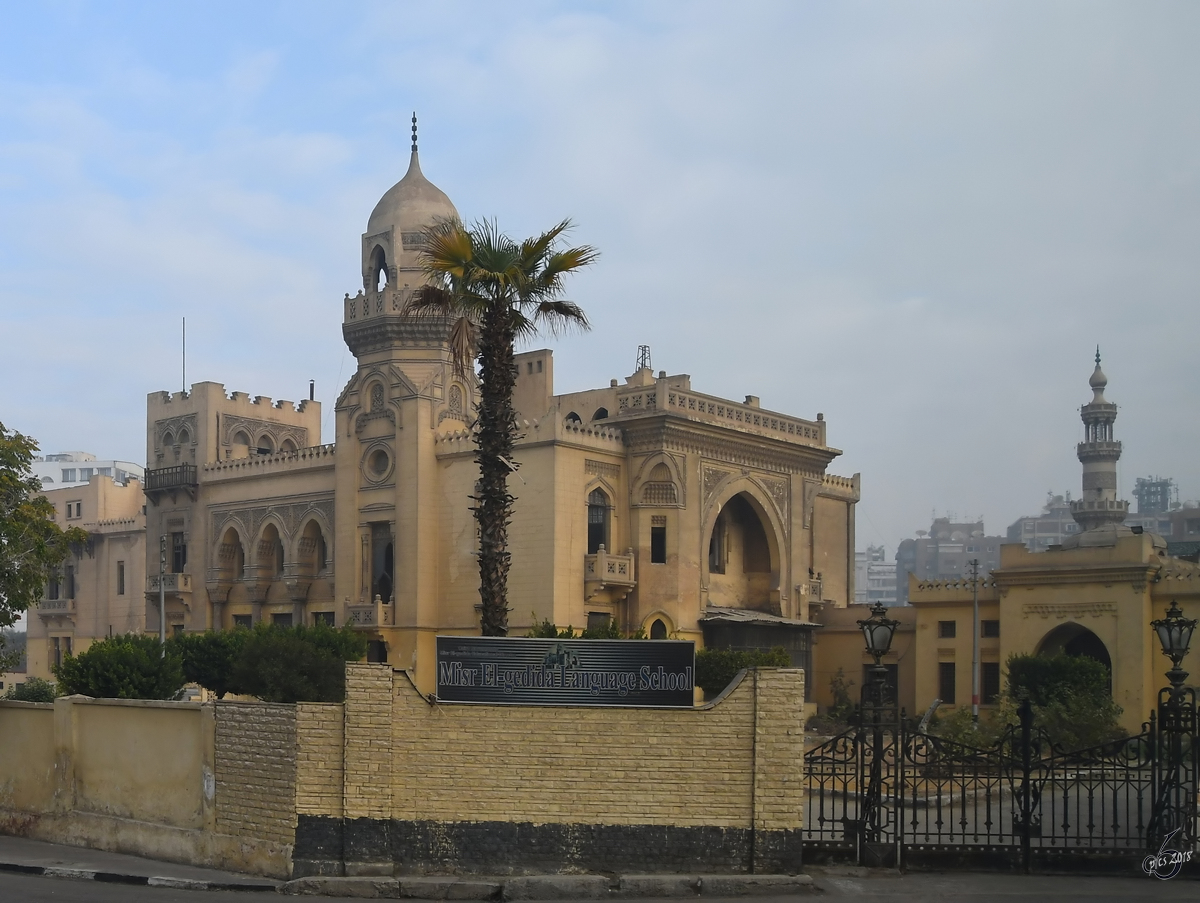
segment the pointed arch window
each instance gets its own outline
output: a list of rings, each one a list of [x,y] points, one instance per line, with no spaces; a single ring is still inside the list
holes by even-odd
[[[608,497],[602,490],[596,489],[589,494],[588,501],[587,521],[588,529],[588,545],[587,554],[596,554],[602,544],[608,550],[609,544],[610,505]]]

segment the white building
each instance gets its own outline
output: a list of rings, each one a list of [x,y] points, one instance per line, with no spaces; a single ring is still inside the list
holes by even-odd
[[[86,487],[93,476],[109,476],[117,485],[123,485],[131,478],[142,481],[144,473],[143,466],[131,462],[115,460],[99,460],[90,452],[72,451],[35,457],[31,467],[33,475],[41,480],[45,490]]]
[[[886,561],[886,552],[883,546],[871,546],[865,551],[855,552],[855,604],[873,604],[880,601],[886,608],[897,605],[897,570],[895,561]]]

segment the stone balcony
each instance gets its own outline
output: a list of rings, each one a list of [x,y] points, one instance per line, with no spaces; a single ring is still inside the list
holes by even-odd
[[[59,617],[73,617],[77,610],[75,599],[58,599],[54,600],[42,599],[37,604],[38,615],[44,618]]]
[[[585,556],[584,569],[585,601],[590,601],[601,593],[606,593],[610,602],[623,601],[636,586],[635,557],[631,548],[624,554],[609,553],[602,544],[597,553]]]
[[[363,604],[348,604],[345,608],[345,625],[351,627],[362,629],[373,629],[395,626],[395,607],[393,603],[385,603],[378,595],[374,602]]]
[[[170,494],[173,500],[177,492],[184,491],[194,500],[198,484],[197,467],[193,464],[182,464],[168,467],[145,470],[144,492],[155,506],[163,494]]]
[[[165,593],[169,595],[178,595],[182,593],[192,593],[191,574],[181,573],[168,573],[161,576]],[[147,594],[157,596],[159,589],[160,575],[152,574],[147,577]]]

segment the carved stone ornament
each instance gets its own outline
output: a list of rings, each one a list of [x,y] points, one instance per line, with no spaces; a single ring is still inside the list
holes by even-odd
[[[1079,602],[1075,603],[1027,603],[1022,606],[1022,617],[1038,616],[1044,619],[1052,617],[1059,620],[1068,619],[1080,619],[1086,617],[1099,617],[1103,615],[1117,616],[1117,605],[1113,602]]]
[[[334,503],[332,498],[241,508],[228,509],[212,512],[212,545],[216,546],[221,540],[226,529],[231,526],[238,530],[243,543],[250,549],[256,541],[268,516],[274,516],[280,522],[285,543],[301,528],[311,514],[319,514],[326,537],[331,536],[334,519]]]
[[[232,415],[224,415],[221,419],[221,433],[223,446],[232,447],[232,438],[239,431],[244,431],[254,444],[263,433],[270,436],[274,444],[274,448],[279,449],[289,438],[297,448],[308,448],[308,428],[258,419]]]
[[[197,424],[196,415],[192,413],[156,421],[154,430],[155,438],[155,447],[162,447],[164,437],[168,432],[172,434],[174,440],[173,444],[178,444],[178,440],[181,430],[186,429],[189,435],[189,440],[188,444],[194,446],[197,442]]]

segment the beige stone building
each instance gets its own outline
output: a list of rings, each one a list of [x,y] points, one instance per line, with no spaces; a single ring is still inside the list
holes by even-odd
[[[1094,398],[1080,409],[1086,432],[1077,452],[1083,467],[1083,494],[1069,505],[1081,529],[1045,551],[1031,551],[1019,542],[1001,546],[1000,566],[979,584],[980,622],[981,702],[986,707],[1000,691],[1005,663],[1010,655],[1063,651],[1097,658],[1111,669],[1113,699],[1123,708],[1122,725],[1135,733],[1156,704],[1169,664],[1150,625],[1175,600],[1189,617],[1200,616],[1200,565],[1167,555],[1164,537],[1123,524],[1129,503],[1116,498],[1116,464],[1122,450],[1112,431],[1118,408],[1103,397],[1107,382],[1098,358],[1090,383]],[[973,589],[969,579],[923,582],[910,577],[910,601],[917,612],[915,628],[916,671],[913,697],[905,700],[910,710],[921,711],[938,697],[947,709],[972,704]],[[1200,652],[1194,644],[1183,666],[1195,680],[1200,673]]]
[[[219,383],[199,383],[190,392],[151,394],[147,407],[148,529],[152,542],[168,536],[167,615],[171,626],[191,631],[270,621],[356,625],[372,635],[371,659],[414,670],[421,691],[432,690],[434,636],[478,632],[476,535],[470,499],[477,476],[471,428],[477,386],[454,373],[445,322],[405,315],[406,299],[421,280],[417,257],[423,227],[458,213],[448,198],[422,175],[415,147],[408,172],[377,204],[362,237],[361,290],[343,299],[343,336],[358,365],[335,405],[335,436],[322,445],[320,405],[227,394]],[[763,410],[753,395],[736,402],[696,391],[689,376],[643,369],[599,389],[556,395],[550,350],[517,354],[516,406],[521,430],[510,489],[517,500],[509,537],[513,559],[509,587],[511,633],[521,635],[535,619],[579,627],[614,617],[624,629],[733,646],[787,646],[798,665],[810,666],[812,601],[844,606],[853,596],[854,511],[860,481],[827,472],[839,452],[827,443],[827,422]],[[147,569],[147,629],[157,628],[158,562]]]
[[[27,614],[27,676],[54,680],[51,668],[69,653],[81,653],[95,640],[109,635],[140,631],[146,623],[142,582],[146,567],[146,533],[145,500],[140,482],[130,477],[124,482],[116,482],[113,477],[93,475],[87,484],[49,490],[43,494],[54,504],[56,521],[63,527],[78,527],[89,532],[88,545],[75,548],[48,581],[42,599]]]

